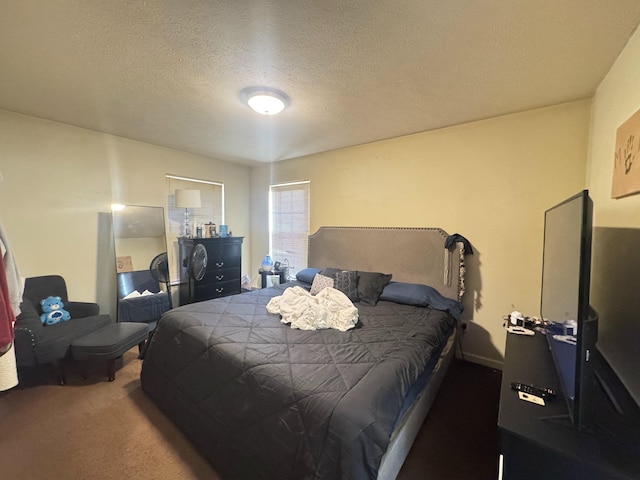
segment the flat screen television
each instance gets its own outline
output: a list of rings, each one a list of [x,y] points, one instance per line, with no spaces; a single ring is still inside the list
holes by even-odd
[[[590,427],[591,395],[595,383],[592,371],[591,359],[597,337],[597,318],[589,304],[593,204],[586,189],[545,211],[541,300],[540,312],[545,324],[545,332],[561,385],[562,395],[567,403],[568,415],[557,420],[566,422],[579,430],[586,430]]]
[[[596,365],[595,375],[606,396],[596,395],[596,409],[598,413],[594,420],[594,424],[617,439],[629,450],[633,451],[637,459],[640,454],[640,228],[608,226],[596,226],[593,231],[593,239],[590,302],[599,315],[599,330],[596,348],[602,359]]]

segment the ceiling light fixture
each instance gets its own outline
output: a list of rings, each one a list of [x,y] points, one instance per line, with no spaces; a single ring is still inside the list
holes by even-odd
[[[241,91],[241,99],[251,107],[255,112],[265,115],[276,115],[286,108],[289,104],[290,100],[288,96],[282,92],[276,89],[268,87],[247,87]]]

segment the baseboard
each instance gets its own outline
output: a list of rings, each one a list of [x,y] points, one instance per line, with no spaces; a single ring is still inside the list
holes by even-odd
[[[481,365],[494,369],[502,371],[503,367],[503,361],[489,358],[478,355],[465,352],[464,355],[464,360]],[[457,354],[457,358],[462,358],[458,352]]]

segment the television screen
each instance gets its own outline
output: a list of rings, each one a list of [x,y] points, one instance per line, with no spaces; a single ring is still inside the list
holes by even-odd
[[[589,383],[589,362],[597,331],[595,321],[590,314],[589,300],[592,223],[592,203],[586,190],[545,211],[541,308],[541,316],[547,325],[546,334],[561,385],[563,394],[567,402],[571,422],[579,429],[585,428],[588,421],[586,389]]]
[[[640,405],[640,241],[640,228],[595,227],[593,238],[593,253],[591,291],[590,295],[591,303],[599,316],[599,330],[597,348],[638,405]]]

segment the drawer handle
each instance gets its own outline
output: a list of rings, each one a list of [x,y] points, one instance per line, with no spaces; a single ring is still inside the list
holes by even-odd
[[[221,288],[216,288],[216,292],[218,293],[222,293],[224,291],[224,287],[219,287]]]
[[[223,280],[224,276],[225,275],[218,275],[217,274],[216,279],[219,281]]]
[[[223,267],[224,266],[224,262],[216,262],[216,266],[219,268]]]

